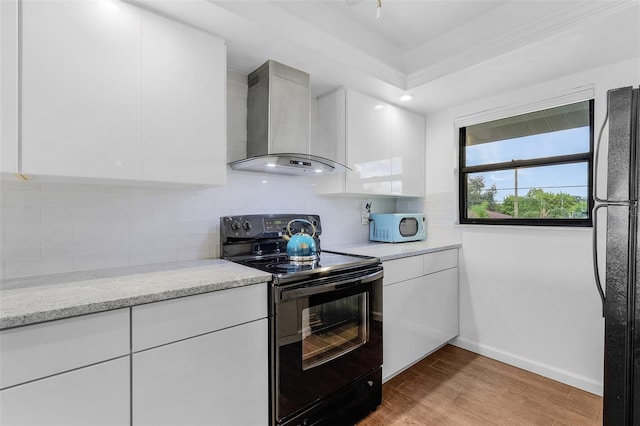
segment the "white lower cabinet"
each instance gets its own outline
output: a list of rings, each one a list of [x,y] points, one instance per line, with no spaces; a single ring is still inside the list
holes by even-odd
[[[0,422],[2,426],[85,425],[130,425],[130,317],[128,308],[109,311],[8,329],[0,330]]]
[[[384,262],[385,274],[383,292],[383,310],[384,314],[383,331],[383,382],[388,380],[438,348],[458,334],[458,282],[457,249]]]
[[[43,425],[86,426],[113,426],[130,424],[130,358],[127,356],[120,358],[6,389],[0,391],[0,423],[4,426],[39,426]]]
[[[268,421],[268,334],[267,318],[244,324],[133,354],[133,408],[133,425],[266,425]]]
[[[423,278],[415,278],[384,287],[383,300],[383,311],[384,315],[383,326],[383,379],[390,377],[423,356],[426,346],[423,338],[424,332],[424,319],[422,303],[422,296]]]
[[[57,425],[71,426],[166,425],[266,425],[268,421],[268,357],[267,282],[218,291],[26,326],[0,330],[0,426],[34,426]]]

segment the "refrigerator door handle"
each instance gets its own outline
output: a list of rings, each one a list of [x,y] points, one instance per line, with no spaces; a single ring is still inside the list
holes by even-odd
[[[598,247],[597,224],[597,213],[600,208],[605,208],[609,206],[606,204],[600,204],[595,206],[594,206],[592,214],[593,218],[593,236],[592,240],[594,274],[596,285],[601,301],[602,305],[602,315],[604,318],[605,310],[605,296],[602,284],[600,278],[599,268],[598,261]]]
[[[608,117],[608,110],[606,115],[601,127],[599,133],[597,140],[595,144],[594,156],[593,175],[593,198],[596,203],[601,203],[605,205],[623,205],[628,206],[633,202],[630,200],[615,200],[603,199],[599,198],[597,194],[598,168],[600,154],[599,153],[601,145],[602,136],[605,128],[608,123],[609,115]],[[600,207],[596,205],[594,208],[594,217],[596,209]],[[595,217],[594,219],[594,228],[595,226]]]
[[[593,181],[593,197],[595,202],[600,203],[606,203],[607,200],[599,198],[597,194],[597,190],[598,186],[597,183],[597,179],[599,159],[599,153],[601,145],[602,136],[605,128],[608,123],[608,110],[605,117],[605,118],[600,129],[598,137],[595,146],[594,156]],[[593,211],[594,217],[597,208],[595,205]],[[595,226],[595,217],[594,219],[594,228]]]
[[[602,305],[602,314],[604,318],[605,299],[605,295],[600,277],[597,251],[598,247],[598,239],[597,232],[598,228],[597,223],[597,213],[600,208],[606,208],[610,206],[618,206],[629,207],[636,204],[635,202],[624,200],[622,201],[608,202],[595,205],[592,212],[593,226],[593,234],[592,243],[594,274],[597,289],[601,299]]]

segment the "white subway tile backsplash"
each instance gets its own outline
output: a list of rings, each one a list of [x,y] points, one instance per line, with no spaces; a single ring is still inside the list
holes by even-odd
[[[158,208],[177,207],[175,201],[175,196],[170,193],[166,194],[160,193],[140,193],[133,196],[132,195],[130,208],[153,208],[151,209]]]
[[[127,253],[123,252],[124,253],[96,254],[90,254],[73,256],[73,270],[76,271],[90,270],[107,268],[111,268],[130,265]]]
[[[42,191],[67,192],[73,192],[71,193],[82,192],[90,192],[92,193],[103,192],[104,188],[104,185],[93,184],[71,183],[63,183],[41,182],[41,187]]]
[[[73,197],[71,194],[63,192],[48,192],[26,191],[8,191],[3,198],[3,207],[10,208],[31,208],[54,207],[62,207],[70,205],[72,203]]]
[[[107,237],[102,240],[102,252],[111,254],[135,251],[141,251],[153,249],[155,242],[154,237],[147,237],[126,235],[128,236],[114,237]]]
[[[154,210],[151,208],[106,208],[101,210],[101,216],[104,222],[117,221],[134,221],[153,220],[154,216]]]
[[[40,227],[40,237],[41,241],[57,241],[72,240],[74,237],[74,223],[64,223],[60,222],[58,223],[43,223]]]
[[[219,232],[219,220],[215,221],[188,221],[182,222],[177,224],[176,229],[177,233],[186,234],[214,234]]]
[[[444,193],[430,193],[425,195],[425,211],[427,218],[427,238],[432,240],[443,241],[462,242],[462,237],[461,228],[456,224],[455,195],[452,191]]]
[[[0,251],[2,260],[9,261],[36,259],[41,258],[41,245],[39,240],[31,239],[33,240],[23,240],[10,243],[4,242],[0,243]]]
[[[102,216],[102,212],[100,209],[92,208],[43,208],[41,211],[42,225],[55,224],[94,223],[100,223]]]
[[[21,223],[3,223],[3,238],[4,242],[10,245],[23,242],[40,243],[42,232],[40,223]]]
[[[48,258],[44,257],[33,259],[10,261],[3,260],[3,278],[13,278],[27,276],[51,274],[73,271],[72,256],[57,256]]]
[[[0,217],[4,223],[10,226],[16,224],[40,224],[41,213],[39,209],[31,208],[0,208]]]
[[[157,249],[184,248],[195,248],[209,244],[213,234],[181,234],[176,235],[154,237],[154,247]]]
[[[196,220],[199,221],[208,221],[212,222],[218,220],[219,220],[219,212],[213,209],[198,209],[196,212]]]
[[[41,247],[43,257],[68,256],[73,256],[95,254],[100,254],[102,251],[102,245],[99,239],[87,240],[76,241],[72,240],[64,241],[43,241]]]
[[[74,206],[80,208],[129,208],[131,203],[131,198],[130,194],[116,193],[101,193],[81,192],[73,193],[73,198]]]
[[[154,263],[158,263],[170,261],[175,261],[177,257],[178,249],[165,249],[161,250],[155,250],[135,251],[129,253],[129,265],[134,265]]]

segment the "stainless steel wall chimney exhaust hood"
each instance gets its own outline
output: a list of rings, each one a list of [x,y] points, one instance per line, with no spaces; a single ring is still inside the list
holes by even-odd
[[[311,112],[310,75],[275,61],[270,60],[248,75],[247,158],[229,163],[231,169],[294,175],[315,174],[347,170],[346,166],[316,154],[312,146],[310,134]]]

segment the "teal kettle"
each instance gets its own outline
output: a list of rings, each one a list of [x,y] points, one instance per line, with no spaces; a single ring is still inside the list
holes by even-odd
[[[312,223],[304,219],[292,219],[287,225],[287,234],[283,235],[283,237],[287,242],[287,254],[290,261],[296,263],[310,263],[317,260],[317,249],[315,240],[316,228]],[[293,222],[299,222],[309,225],[312,230],[312,235],[306,233],[304,227],[296,234],[292,236],[291,225]]]

